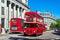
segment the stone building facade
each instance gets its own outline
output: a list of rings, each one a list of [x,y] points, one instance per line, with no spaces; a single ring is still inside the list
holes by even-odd
[[[51,13],[52,12],[40,12],[40,15],[42,15],[44,19],[44,22],[46,25],[47,30],[50,30],[50,27],[51,23],[56,23],[56,19],[55,18]]]
[[[0,24],[2,24],[2,34],[5,34],[5,29],[9,29],[10,25],[9,22],[10,24],[10,19],[13,18],[23,18],[24,20],[24,14],[26,11],[30,11],[29,8],[28,4],[28,0],[0,0]]]

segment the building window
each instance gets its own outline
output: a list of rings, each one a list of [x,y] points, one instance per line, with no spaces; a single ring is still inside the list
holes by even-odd
[[[4,0],[1,0],[2,3],[4,3]]]
[[[29,2],[27,1],[29,0],[25,0],[25,3]]]
[[[5,20],[6,19],[2,18],[1,19],[2,28],[4,28],[4,24]]]
[[[1,14],[4,15],[4,7],[2,7],[1,10]]]

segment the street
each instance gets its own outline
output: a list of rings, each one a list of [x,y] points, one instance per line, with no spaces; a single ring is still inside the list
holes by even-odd
[[[38,39],[36,40],[45,39],[60,39],[60,35],[56,34],[53,33],[53,30],[49,31],[47,31],[42,34],[44,35],[36,36],[25,36],[22,34],[12,34],[0,35],[0,40],[18,40],[16,39],[22,40],[26,40],[30,39],[33,40],[31,39],[35,40]]]

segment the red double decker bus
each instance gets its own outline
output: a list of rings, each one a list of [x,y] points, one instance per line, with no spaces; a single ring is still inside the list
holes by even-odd
[[[35,12],[26,12],[25,15],[24,28],[23,27],[24,31],[23,30],[25,36],[26,35],[34,35],[34,34],[38,35],[43,34],[43,31],[47,29],[46,28],[44,24],[44,20],[42,16]]]

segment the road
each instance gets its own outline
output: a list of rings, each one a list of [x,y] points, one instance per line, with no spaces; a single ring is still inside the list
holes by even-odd
[[[0,40],[8,40],[17,39],[17,38],[21,40],[22,39],[26,40],[24,39],[28,40],[26,39],[34,39],[32,40],[41,39],[60,39],[60,35],[56,34],[53,33],[53,29],[52,31],[47,31],[42,34],[44,35],[36,36],[25,36],[22,34],[12,34],[0,35]]]

